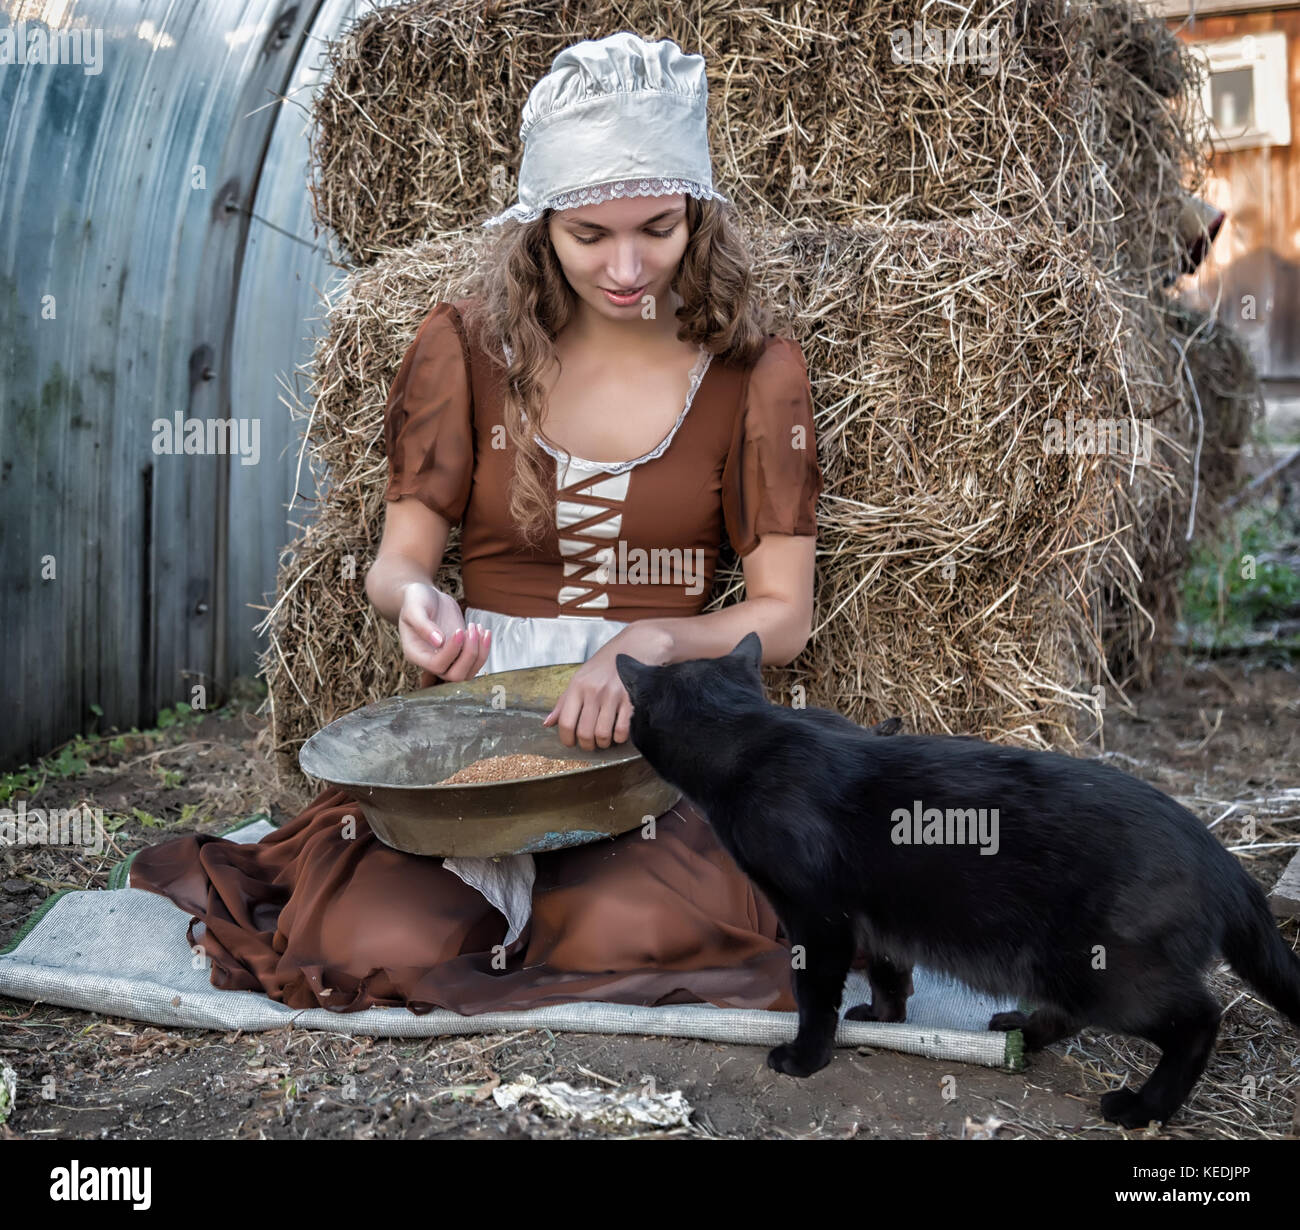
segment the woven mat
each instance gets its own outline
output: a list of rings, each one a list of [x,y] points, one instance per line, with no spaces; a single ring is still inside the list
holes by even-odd
[[[113,870],[109,890],[64,891],[45,901],[0,956],[0,994],[162,1025],[253,1031],[293,1026],[356,1035],[413,1037],[474,1034],[544,1027],[553,1031],[668,1036],[768,1046],[792,1039],[798,1023],[795,1013],[721,1008],[706,1004],[647,1007],[593,1001],[466,1016],[442,1009],[419,1015],[404,1008],[373,1008],[346,1014],[288,1007],[256,992],[215,990],[185,940],[189,915],[162,896],[127,886],[128,860]],[[841,1021],[835,1042],[839,1047],[866,1045],[950,1060],[1017,1069],[1024,1065],[1021,1032],[989,1032],[985,1027],[992,1014],[1017,1007],[1013,1001],[994,999],[932,972],[916,968],[907,1024]],[[226,835],[232,841],[256,841],[274,828],[266,818],[254,817]],[[871,999],[864,975],[853,970],[846,985],[843,1007]]]

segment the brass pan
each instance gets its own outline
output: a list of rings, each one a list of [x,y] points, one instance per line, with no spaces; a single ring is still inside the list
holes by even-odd
[[[465,682],[447,682],[363,707],[336,720],[309,738],[298,752],[303,773],[352,793],[377,837],[393,848],[422,855],[487,857],[547,851],[591,842],[626,832],[675,806],[682,793],[659,777],[630,742],[587,751],[560,743],[556,728],[541,726],[581,662],[480,675]],[[516,753],[537,753],[555,758],[587,760],[589,766],[546,776],[467,785],[433,785],[477,759]]]

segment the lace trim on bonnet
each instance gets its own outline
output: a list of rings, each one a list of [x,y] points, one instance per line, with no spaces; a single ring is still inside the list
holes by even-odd
[[[621,198],[686,194],[699,199],[728,200],[723,195],[692,180],[667,178],[650,178],[635,180],[620,180],[558,194],[547,199],[540,208],[534,209],[522,204],[517,204],[483,225],[500,225],[509,219],[528,223],[541,217],[545,209],[565,210]]]

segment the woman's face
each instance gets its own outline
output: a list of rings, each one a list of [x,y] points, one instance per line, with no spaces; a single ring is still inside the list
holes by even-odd
[[[689,237],[684,194],[667,196],[617,198],[601,203],[553,213],[549,221],[549,234],[558,259],[573,290],[592,310],[612,320],[629,320],[642,317],[645,300],[650,295],[659,306],[669,303],[669,288],[685,250]],[[630,292],[631,296],[615,296],[609,292]]]

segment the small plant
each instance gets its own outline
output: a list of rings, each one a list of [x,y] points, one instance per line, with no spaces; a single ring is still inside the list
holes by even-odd
[[[181,808],[181,814],[174,823],[180,825],[189,823],[199,811],[199,805],[195,803],[184,803]]]
[[[1300,544],[1288,543],[1283,518],[1256,507],[1241,510],[1218,540],[1195,546],[1183,583],[1184,622],[1193,640],[1216,646],[1244,644],[1259,625],[1300,614],[1300,573],[1286,550],[1296,551]]]
[[[207,710],[194,710],[186,703],[180,702],[175,707],[161,709],[158,715],[157,726],[159,730],[164,730],[174,726],[182,726],[201,721]]]
[[[49,780],[61,781],[83,775],[89,771],[91,759],[105,750],[120,755],[127,753],[130,740],[136,740],[145,747],[166,739],[169,730],[180,730],[199,722],[207,715],[207,711],[193,709],[182,701],[175,706],[159,710],[157,727],[143,731],[134,726],[124,733],[115,727],[110,732],[78,734],[43,756],[34,764],[24,764],[17,769],[0,775],[0,807],[17,798],[35,796]],[[173,788],[183,783],[183,775],[177,770],[159,770],[158,775],[164,787]],[[103,717],[103,707],[92,702],[88,707],[97,720]],[[219,717],[228,717],[235,711],[229,705],[215,714]]]
[[[156,763],[152,767],[152,771],[164,789],[178,788],[184,782],[184,775],[180,770],[167,768]]]

